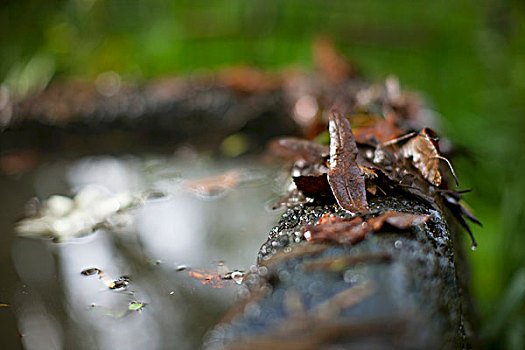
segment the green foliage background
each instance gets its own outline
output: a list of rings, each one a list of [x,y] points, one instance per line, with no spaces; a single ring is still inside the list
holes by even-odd
[[[525,225],[525,119],[525,6],[522,2],[489,0],[423,1],[402,0],[392,1],[294,0],[280,1],[258,0],[203,1],[119,0],[7,1],[0,7],[0,81],[14,94],[22,94],[33,88],[45,85],[52,77],[95,77],[101,72],[112,70],[132,79],[144,80],[166,74],[187,74],[243,63],[271,69],[292,65],[307,67],[312,65],[311,44],[318,34],[329,34],[345,54],[354,61],[371,80],[381,80],[389,74],[397,75],[404,87],[422,92],[432,108],[442,115],[442,130],[466,155],[453,159],[462,187],[475,189],[465,197],[484,224],[484,228],[474,228],[480,249],[468,253],[473,269],[473,290],[482,320],[483,336],[489,348],[525,349],[525,237],[522,232]]]

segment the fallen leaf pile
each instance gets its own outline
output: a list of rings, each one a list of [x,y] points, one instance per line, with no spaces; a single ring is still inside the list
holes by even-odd
[[[438,139],[430,127],[418,128],[418,106],[414,98],[401,92],[396,79],[388,78],[383,90],[373,86],[356,92],[356,101],[349,102],[340,95],[335,98],[334,107],[325,118],[324,127],[328,126],[329,147],[317,142],[325,137],[323,131],[314,134],[304,133],[311,139],[285,138],[271,142],[268,147],[272,153],[293,163],[291,172],[293,183],[282,202],[288,200],[288,206],[306,202],[300,196],[320,201],[335,200],[340,208],[356,217],[349,220],[333,219],[308,228],[305,234],[309,241],[330,240],[344,245],[361,241],[367,233],[379,231],[385,223],[398,229],[404,229],[426,222],[428,217],[415,216],[411,214],[388,212],[378,217],[364,220],[363,216],[369,214],[368,198],[375,196],[386,196],[404,192],[419,199],[435,209],[440,209],[442,205],[446,205],[470,235],[473,249],[477,244],[465,219],[481,224],[460,200],[464,191],[448,189],[448,177],[439,172],[441,163],[448,165],[457,187],[458,182],[451,164],[440,152]],[[317,129],[324,123],[317,118],[307,130]],[[378,103],[382,108],[377,110]]]

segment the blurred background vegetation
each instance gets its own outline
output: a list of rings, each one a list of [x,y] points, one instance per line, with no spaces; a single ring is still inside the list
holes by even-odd
[[[525,237],[522,232],[525,225],[525,55],[525,6],[524,2],[491,0],[421,1],[402,0],[394,1],[293,0],[281,1],[255,0],[206,1],[118,0],[16,0],[0,4],[0,82],[14,95],[23,95],[32,90],[44,87],[51,79],[79,77],[93,79],[104,71],[115,71],[125,78],[142,81],[169,74],[192,74],[234,65],[245,64],[273,70],[288,66],[312,67],[311,43],[320,33],[331,36],[341,51],[355,63],[370,81],[380,81],[390,74],[398,76],[404,88],[419,91],[442,117],[442,131],[463,153],[453,160],[462,188],[474,188],[465,198],[484,224],[483,228],[473,228],[480,245],[477,251],[467,253],[472,263],[473,291],[482,321],[482,335],[490,348],[525,349]],[[465,246],[470,245],[465,234]]]

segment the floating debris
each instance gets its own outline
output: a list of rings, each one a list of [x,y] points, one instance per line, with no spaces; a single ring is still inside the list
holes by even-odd
[[[100,269],[96,268],[89,268],[82,271],[81,272],[82,275],[87,276],[98,274],[100,274],[103,272]]]
[[[176,267],[176,271],[183,271],[188,269],[188,266],[186,265],[179,265]]]
[[[101,269],[97,268],[88,268],[80,272],[85,276],[89,276],[97,274],[106,287],[112,290],[118,290],[125,289],[129,284],[130,276],[126,275],[120,276],[118,279],[114,280],[105,274]]]
[[[111,282],[107,285],[109,289],[116,290],[124,289],[128,286],[129,282],[125,280],[119,280],[121,279],[114,281]]]
[[[237,284],[241,284],[244,279],[245,272],[241,270],[230,270],[222,261],[217,264],[217,270],[215,271],[204,269],[193,269],[188,272],[189,277],[197,280],[204,285],[208,285],[214,288],[223,288],[229,285],[232,281]]]
[[[128,309],[130,311],[140,311],[145,307],[146,303],[134,301],[129,304]]]
[[[216,271],[201,269],[188,270],[188,274],[190,278],[198,280],[201,284],[210,286],[214,288],[221,288],[225,287],[226,283],[219,275]]]
[[[241,284],[244,278],[245,274],[245,272],[240,270],[236,270],[228,272],[223,276],[222,275],[222,279],[227,280],[233,280],[235,283],[240,284]]]

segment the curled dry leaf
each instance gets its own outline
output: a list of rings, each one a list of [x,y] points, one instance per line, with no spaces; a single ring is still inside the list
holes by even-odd
[[[441,185],[442,178],[439,169],[439,154],[437,148],[434,143],[430,138],[430,136],[424,128],[420,133],[409,140],[401,149],[401,153],[404,158],[412,158],[412,163],[430,183],[436,186]]]
[[[330,170],[328,174],[328,181],[334,195],[340,207],[348,211],[356,213],[364,213],[368,211],[368,203],[366,197],[366,192],[365,181],[357,164],[358,149],[355,141],[349,121],[340,114],[334,111],[330,117],[329,123],[330,143]]]
[[[400,152],[403,157],[407,159],[411,159],[413,164],[419,171],[427,181],[436,186],[441,185],[442,177],[439,171],[439,161],[441,160],[446,162],[449,167],[457,185],[458,183],[455,173],[449,161],[439,154],[439,148],[437,139],[434,132],[428,128],[424,128],[417,134],[411,133],[390,141],[385,144],[393,144],[402,140],[409,138],[409,139],[401,148]]]
[[[425,223],[429,220],[430,215],[421,215],[398,212],[388,211],[377,217],[373,217],[366,220],[361,217],[346,219],[326,215],[321,218],[316,226],[307,226],[305,229],[305,238],[309,241],[317,242],[320,241],[333,241],[339,244],[354,244],[364,239],[367,234],[371,232],[378,232],[387,224],[394,228],[401,230],[406,230],[413,226]]]

